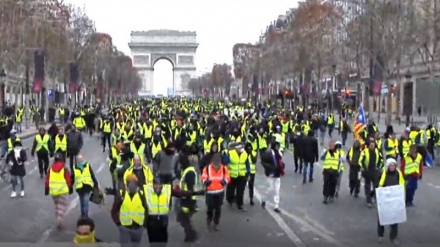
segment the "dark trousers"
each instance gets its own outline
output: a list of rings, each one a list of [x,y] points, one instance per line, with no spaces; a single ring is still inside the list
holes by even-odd
[[[207,221],[211,222],[214,221],[214,224],[218,225],[220,220],[221,214],[221,208],[223,203],[224,197],[224,192],[220,192],[222,193],[212,194],[206,194],[207,215]]]
[[[69,162],[70,172],[72,173],[71,175],[73,176],[74,167],[76,164],[76,154],[70,153],[68,153],[67,156],[69,158]]]
[[[307,172],[309,169],[309,181],[312,181],[313,179],[314,167],[314,163],[312,162],[306,162],[305,160],[304,164],[303,177],[303,182],[305,182],[307,178]]]
[[[49,158],[48,153],[44,152],[37,152],[37,157],[38,161],[39,171],[40,175],[46,175],[49,165]]]
[[[298,155],[294,155],[295,173],[296,172],[298,172],[298,168],[300,173],[301,173],[303,169],[303,159]]]
[[[390,236],[389,234],[390,240],[393,240],[397,238],[398,232],[398,224],[394,224],[390,225]],[[380,237],[384,237],[385,230],[385,226],[380,225],[379,219],[377,222],[377,228],[378,236]]]
[[[359,172],[360,168],[356,167],[350,166],[349,175],[349,184],[350,194],[358,195],[360,192],[360,185]]]
[[[325,198],[334,197],[339,174],[337,170],[324,169],[323,172],[323,177],[324,181],[323,188],[323,195]]]
[[[184,229],[185,237],[184,241],[187,242],[194,242],[196,239],[197,241],[197,233],[192,224],[191,219],[191,218],[193,214],[192,212],[184,212],[181,210],[179,210],[177,214],[177,220],[183,228]]]
[[[238,207],[242,207],[244,203],[244,192],[246,185],[246,177],[240,176],[236,178],[231,178],[231,182],[228,184],[226,192],[226,199],[229,204],[231,204],[235,201]]]
[[[165,246],[168,241],[168,229],[167,225],[165,225],[159,220],[148,219],[147,222],[147,232],[149,240],[149,243],[153,246]]]
[[[378,185],[378,176],[376,172],[371,172],[363,175],[365,184],[364,185],[365,195],[367,203],[372,203],[372,198],[374,197],[375,189]]]
[[[168,184],[172,185],[173,180],[173,176],[170,174],[162,174],[160,175],[159,176],[160,180],[162,184]]]
[[[406,203],[409,204],[413,203],[415,193],[418,187],[418,177],[414,176],[408,176],[406,179]]]
[[[111,134],[109,133],[104,133],[102,137],[102,145],[104,150],[106,148],[106,144],[107,142],[109,149],[111,146]]]
[[[151,163],[153,156],[152,158],[151,149],[151,141],[148,139],[145,140],[146,157],[146,161],[149,163]]]
[[[249,181],[248,179],[248,184],[249,196],[250,200],[253,200],[254,196],[254,188],[255,178],[255,174],[250,174]]]

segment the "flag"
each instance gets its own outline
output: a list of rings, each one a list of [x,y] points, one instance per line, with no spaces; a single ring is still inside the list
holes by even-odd
[[[432,155],[428,152],[425,158],[425,162],[426,166],[431,167],[432,167],[434,162],[433,161]]]
[[[355,121],[354,124],[354,131],[353,131],[355,139],[358,139],[360,134],[367,126],[365,114],[363,107],[360,107],[356,115]]]

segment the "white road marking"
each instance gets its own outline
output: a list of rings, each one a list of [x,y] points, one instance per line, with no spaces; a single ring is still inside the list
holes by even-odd
[[[6,190],[10,190],[12,186],[10,183],[9,185],[1,189],[0,193],[6,191]],[[31,175],[37,171],[38,169],[39,168],[35,167],[33,169],[29,171],[26,175]]]
[[[286,234],[291,241],[292,241],[295,246],[300,247],[306,247],[307,245],[300,239],[298,235],[294,233],[294,232],[284,221],[279,215],[271,210],[266,210],[269,214]],[[258,190],[254,189],[256,199],[261,202],[262,200],[261,196]]]
[[[436,189],[439,189],[440,191],[440,186],[432,184],[433,183],[428,183],[428,185]]]
[[[327,231],[324,227],[320,227],[314,226],[297,216],[293,214],[289,213],[284,209],[280,208],[282,214],[286,216],[296,222],[300,224],[302,228],[312,232],[319,236],[323,239],[333,244],[338,245],[343,245],[330,235],[334,235],[334,233]],[[274,209],[273,204],[269,202],[266,202],[267,211],[274,219],[278,224],[286,233],[289,238],[296,246],[306,246],[304,242],[298,237],[279,215],[272,211],[273,207]],[[255,197],[258,201],[262,201],[261,193],[255,188]]]

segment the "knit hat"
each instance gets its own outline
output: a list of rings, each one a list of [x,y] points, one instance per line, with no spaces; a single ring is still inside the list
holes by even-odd
[[[386,168],[389,168],[390,165],[397,165],[397,161],[393,158],[388,158],[385,163]]]

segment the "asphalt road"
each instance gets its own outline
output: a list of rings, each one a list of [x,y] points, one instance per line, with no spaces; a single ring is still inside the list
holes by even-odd
[[[79,208],[77,196],[74,192],[70,197],[70,205],[67,211],[65,222],[66,229],[62,231],[55,230],[54,206],[50,197],[44,195],[44,181],[39,178],[36,158],[30,162],[25,179],[25,197],[10,199],[10,186],[6,184],[0,184],[0,192],[3,198],[0,202],[0,214],[2,218],[0,222],[0,241],[15,242],[21,242],[47,244],[57,242],[71,242],[74,234],[76,222],[79,216]],[[280,216],[271,217],[274,213],[263,210],[258,206],[248,207],[248,212],[239,212],[225,204],[219,232],[208,232],[206,228],[204,200],[200,198],[199,206],[201,210],[194,217],[194,224],[200,235],[199,244],[204,246],[215,245],[240,245],[265,246],[273,244],[277,246],[294,246],[292,241],[298,241],[298,237],[287,227],[283,225]],[[111,220],[109,211],[112,203],[112,197],[107,197],[105,206],[90,205],[90,217],[95,220],[97,237],[108,243],[118,241],[119,237],[118,230]],[[85,136],[85,143],[82,154],[91,164],[98,178],[101,187],[110,186],[110,177],[105,160],[107,154],[102,153],[99,143],[96,137]],[[184,235],[182,229],[175,220],[175,216],[171,215],[170,220],[169,231],[170,243],[178,244],[183,242]],[[34,138],[23,140],[25,146],[30,148]],[[144,243],[147,240],[145,234]]]
[[[313,183],[302,184],[302,175],[294,173],[294,163],[292,153],[285,153],[284,159],[287,166],[286,175],[282,179],[280,207],[282,211],[281,217],[284,223],[298,235],[302,242],[309,246],[336,245],[353,246],[360,243],[366,244],[377,244],[377,210],[373,208],[367,208],[362,186],[360,195],[357,199],[349,195],[348,182],[348,167],[343,175],[338,199],[332,204],[326,205],[322,204],[322,188],[323,184],[322,169],[320,165],[315,165],[314,179]],[[440,224],[438,224],[440,215],[440,171],[438,167],[426,169],[415,196],[415,207],[407,209],[407,222],[399,226],[399,241],[405,245],[414,244],[432,244],[440,242]],[[267,185],[264,175],[260,172],[256,180],[257,191],[261,193]],[[388,242],[389,228],[386,228],[385,237]],[[347,145],[351,146],[351,139]]]

